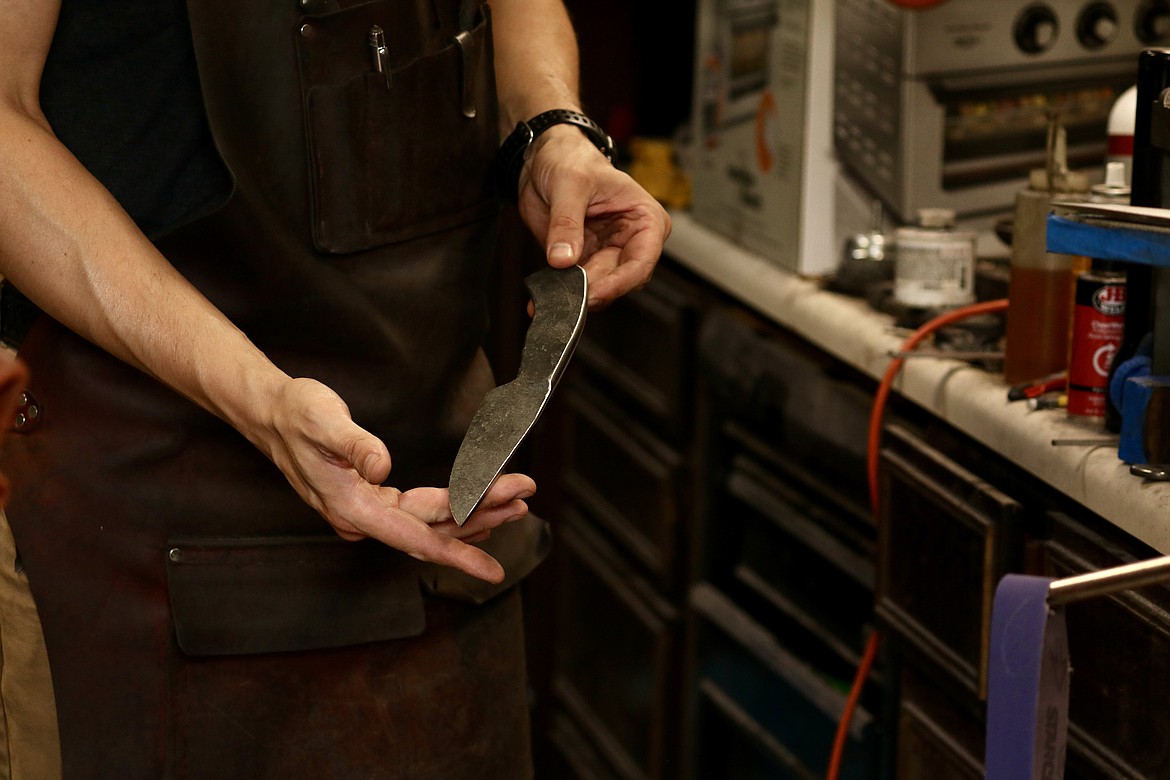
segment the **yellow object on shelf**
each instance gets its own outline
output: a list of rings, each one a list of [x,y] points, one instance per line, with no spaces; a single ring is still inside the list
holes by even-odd
[[[629,146],[632,157],[628,172],[637,182],[666,207],[672,209],[684,209],[689,207],[691,200],[691,178],[676,165],[673,144],[669,139],[662,139],[638,137],[631,140]]]

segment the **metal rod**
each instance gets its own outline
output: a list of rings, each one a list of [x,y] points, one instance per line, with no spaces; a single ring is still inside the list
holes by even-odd
[[[1170,581],[1170,555],[1148,560],[1054,580],[1049,587],[1048,602],[1050,606],[1058,606],[1098,596],[1111,595],[1120,591]]]
[[[933,358],[963,360],[982,360],[1001,359],[1005,356],[1003,350],[952,350],[925,348],[919,348],[914,350],[904,351],[891,351],[887,353],[888,357],[897,359],[916,358]]]

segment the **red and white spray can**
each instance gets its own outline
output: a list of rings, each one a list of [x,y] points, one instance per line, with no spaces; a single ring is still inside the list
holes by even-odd
[[[1123,338],[1126,295],[1126,281],[1123,273],[1096,267],[1076,279],[1071,348],[1068,375],[1068,395],[1067,410],[1070,415],[1101,417],[1105,415],[1106,391],[1110,366]]]

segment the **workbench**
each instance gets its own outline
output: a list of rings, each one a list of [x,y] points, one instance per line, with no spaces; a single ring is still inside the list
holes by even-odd
[[[1069,417],[1059,410],[1029,411],[1022,402],[1008,403],[1004,377],[955,359],[908,359],[895,386],[896,391],[1157,550],[1170,555],[1170,483],[1146,483],[1130,474],[1128,466],[1117,459],[1115,446],[1052,446],[1052,440],[1104,438],[1108,436],[1099,423]],[[907,334],[894,327],[893,317],[874,310],[862,300],[827,291],[818,280],[800,278],[754,253],[745,250],[682,213],[675,213],[667,251],[674,260],[776,323],[795,332],[813,344],[874,378],[880,378]]]

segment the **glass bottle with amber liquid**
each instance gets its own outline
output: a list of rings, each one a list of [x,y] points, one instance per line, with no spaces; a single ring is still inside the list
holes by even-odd
[[[1047,169],[1032,170],[1028,187],[1018,192],[1015,207],[1009,285],[1009,306],[1006,317],[1004,366],[1005,381],[1012,385],[1044,377],[1065,370],[1068,364],[1074,277],[1089,266],[1087,258],[1047,252],[1047,220],[1054,200],[1084,200],[1089,192],[1088,177],[1068,170],[1063,128],[1055,121],[1050,127],[1049,162]]]

